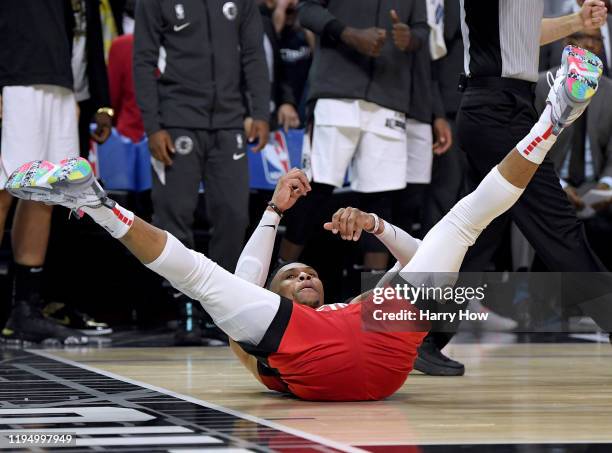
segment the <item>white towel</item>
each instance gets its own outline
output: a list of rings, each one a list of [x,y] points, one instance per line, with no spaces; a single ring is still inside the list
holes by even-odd
[[[427,0],[427,19],[430,30],[430,37],[429,42],[431,58],[435,61],[443,57],[447,54],[447,50],[444,39],[444,0]]]

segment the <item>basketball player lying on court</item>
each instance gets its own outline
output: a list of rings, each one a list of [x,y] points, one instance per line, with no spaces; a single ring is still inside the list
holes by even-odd
[[[274,236],[280,218],[274,209],[267,210],[240,260],[236,275],[229,273],[201,254],[186,248],[170,234],[146,223],[107,197],[96,181],[87,160],[71,159],[58,165],[39,161],[26,163],[9,178],[6,188],[17,197],[61,205],[90,216],[123,244],[150,269],[167,279],[179,290],[199,301],[215,322],[232,340],[258,359],[244,354],[234,345],[246,366],[263,382],[271,388],[288,392],[307,400],[349,401],[382,399],[394,393],[406,380],[425,332],[372,332],[363,330],[361,322],[362,303],[357,302],[344,306],[318,307],[323,301],[323,287],[314,270],[302,264],[286,265],[273,279],[270,291],[261,287],[265,280]],[[559,134],[582,113],[597,90],[603,66],[596,56],[582,49],[567,47],[550,93],[546,109],[531,131],[484,179],[474,192],[462,199],[427,235],[421,243],[385,223],[376,227],[373,217],[348,210],[335,216],[324,227],[348,240],[358,236],[361,228],[374,230],[394,252],[403,266],[402,272],[458,272],[465,253],[488,224],[511,207],[519,198]],[[276,194],[277,204],[287,207],[310,188],[300,171],[293,171],[284,180]],[[251,253],[260,243],[264,244],[264,252]],[[399,244],[393,242],[396,233],[400,233]]]

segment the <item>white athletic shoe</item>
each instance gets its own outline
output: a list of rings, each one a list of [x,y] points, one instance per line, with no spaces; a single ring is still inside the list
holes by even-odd
[[[486,315],[486,319],[481,321],[465,321],[460,324],[460,330],[488,331],[495,332],[509,332],[515,330],[518,326],[518,322],[510,318],[505,317],[491,310],[476,299],[472,299],[469,303],[469,310],[473,313],[480,313]]]
[[[21,199],[39,201],[48,204],[55,204],[63,206],[76,212],[84,206],[97,207],[104,205],[112,208],[114,204],[113,200],[108,199],[105,192],[96,180],[89,162],[82,158],[71,158],[56,164],[46,161],[33,161],[25,164],[15,171],[9,178],[6,184],[5,189],[14,196]]]
[[[560,134],[562,130],[571,124],[584,112],[598,88],[598,84],[603,72],[603,65],[599,57],[587,50],[573,46],[567,46],[563,52],[561,65],[557,71],[554,80],[551,84],[552,73],[548,73],[551,88],[547,100],[552,109],[551,114],[551,119],[553,126],[552,132],[555,136]]]

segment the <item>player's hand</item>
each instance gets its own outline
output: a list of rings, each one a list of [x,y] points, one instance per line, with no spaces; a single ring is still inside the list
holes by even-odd
[[[386,38],[386,31],[383,29],[375,27],[371,27],[366,29],[358,29],[350,27],[346,27],[342,33],[341,38],[343,42],[352,47],[362,54],[372,57],[378,57],[385,42]]]
[[[447,120],[443,118],[438,118],[434,120],[433,127],[433,134],[434,138],[433,149],[433,153],[436,155],[442,155],[448,151],[452,144],[452,132],[449,124]]]
[[[91,134],[91,138],[99,144],[103,144],[109,137],[111,133],[112,129],[112,118],[106,113],[96,113],[94,119],[96,123],[96,128]]]
[[[601,27],[606,23],[607,17],[607,11],[606,4],[601,0],[585,0],[581,8],[579,15],[584,29],[587,30],[596,29]]]
[[[373,215],[362,211],[356,208],[349,207],[339,209],[333,216],[331,222],[324,223],[324,229],[330,231],[334,234],[339,234],[342,239],[355,241],[359,240],[363,230],[372,231],[375,225],[375,220]]]
[[[564,189],[567,195],[570,202],[578,212],[585,208],[585,205],[579,194],[577,192],[575,188],[571,186],[568,186]]]
[[[299,115],[292,104],[285,103],[280,106],[277,113],[277,119],[280,126],[281,124],[286,133],[290,128],[295,128],[299,127],[300,123]]]
[[[253,148],[253,152],[259,152],[265,147],[268,142],[269,138],[269,126],[268,122],[261,120],[253,120],[250,129],[249,133],[247,135],[249,143],[253,143],[256,139],[258,141],[257,145]]]
[[[411,40],[411,32],[410,27],[406,24],[401,22],[400,18],[395,10],[391,10],[390,13],[392,25],[392,35],[395,46],[401,51],[403,52],[407,50],[410,44]]]
[[[294,168],[280,178],[277,183],[274,193],[271,200],[280,210],[284,212],[292,207],[300,197],[305,196],[311,189],[310,184],[304,172],[300,169]]]
[[[148,139],[148,143],[151,154],[155,159],[163,163],[167,166],[172,166],[172,156],[175,152],[174,144],[170,135],[167,131],[162,129],[150,135]]]

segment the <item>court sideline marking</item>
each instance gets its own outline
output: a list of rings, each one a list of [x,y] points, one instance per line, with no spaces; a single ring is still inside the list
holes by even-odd
[[[287,433],[296,436],[304,438],[317,443],[349,453],[369,453],[364,450],[319,436],[292,428],[264,419],[193,397],[152,385],[97,368],[57,356],[51,352],[31,349],[26,349],[27,352],[76,367],[127,383],[145,388],[188,402],[215,410]]]

